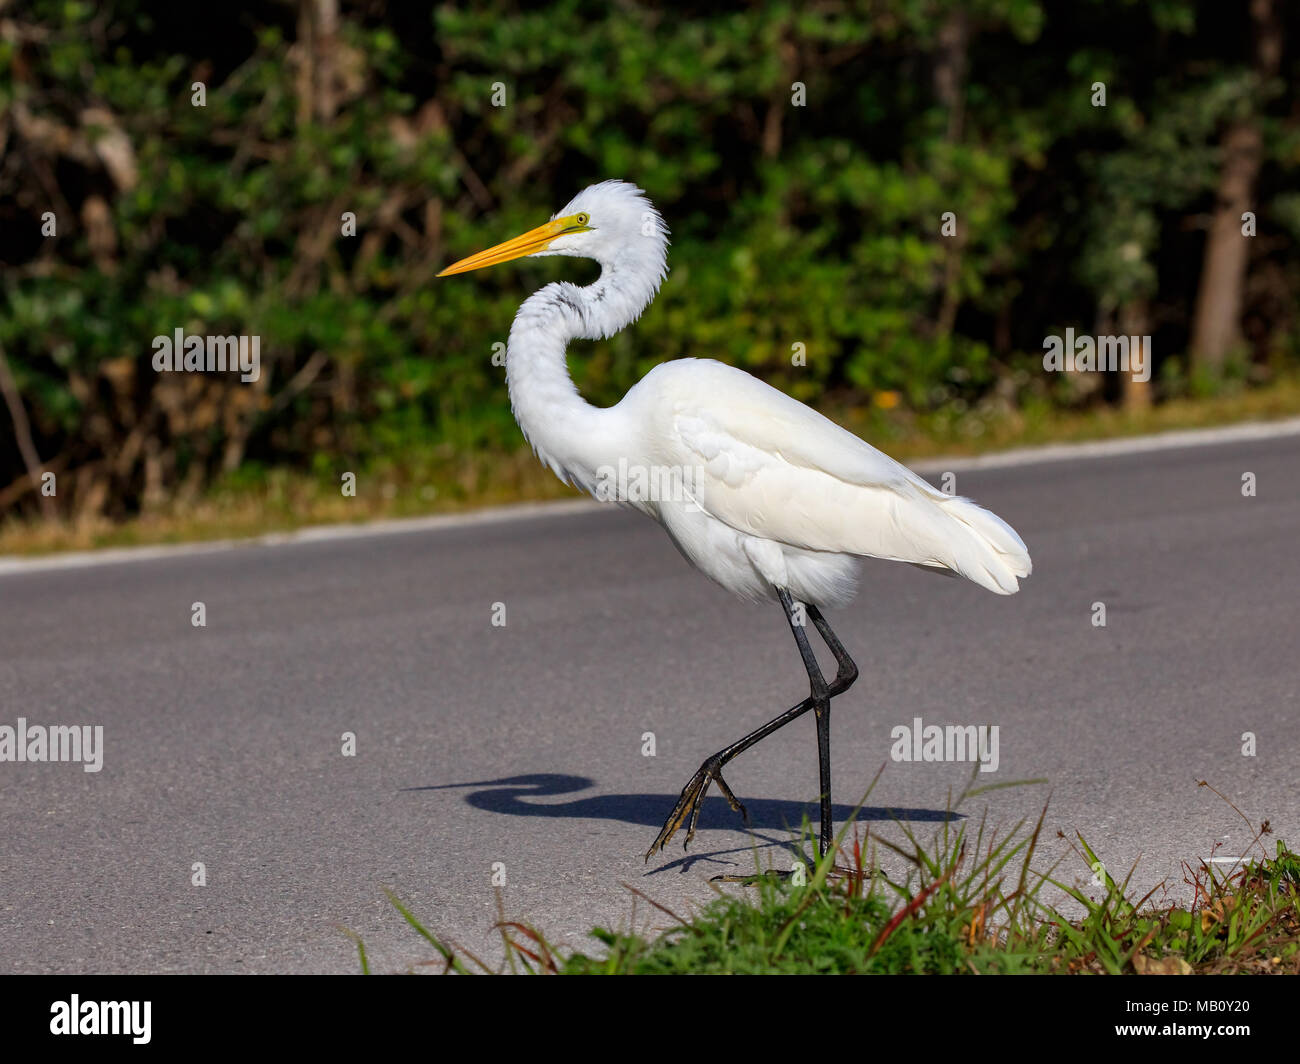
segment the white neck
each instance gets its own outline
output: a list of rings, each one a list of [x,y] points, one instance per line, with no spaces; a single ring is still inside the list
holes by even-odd
[[[570,339],[599,339],[611,336],[636,319],[653,298],[662,279],[662,267],[652,270],[614,263],[605,266],[599,280],[583,288],[564,281],[546,285],[523,303],[513,322],[507,347],[506,368],[508,390],[515,419],[539,458],[561,478],[592,494],[601,465],[616,465],[619,455],[631,453],[625,431],[607,409],[595,408],[582,398],[567,371],[566,346]]]

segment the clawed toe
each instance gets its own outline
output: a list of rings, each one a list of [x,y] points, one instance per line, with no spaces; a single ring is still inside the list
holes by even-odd
[[[719,764],[713,768],[707,761],[684,788],[678,801],[645,856],[646,862],[657,852],[662,850],[689,816],[689,823],[683,845],[684,851],[695,836],[700,810],[710,784],[716,782],[720,791],[733,809],[741,814],[748,825],[749,819],[747,811],[722,778]]]

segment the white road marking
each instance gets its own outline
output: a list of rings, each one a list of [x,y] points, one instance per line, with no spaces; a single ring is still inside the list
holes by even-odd
[[[176,545],[109,548],[33,557],[0,556],[0,575],[147,561],[259,546],[317,542],[410,533],[596,511],[611,504],[582,499],[516,504],[462,513],[307,527],[292,532],[274,533],[243,539],[229,539]],[[1270,422],[1253,422],[1211,429],[1184,430],[1120,439],[1022,448],[983,456],[925,460],[906,464],[920,474],[933,474],[951,471],[1022,466],[1061,460],[1082,460],[1189,447],[1217,445],[1300,435],[1300,417]]]
[[[980,456],[925,460],[906,464],[916,472],[926,474],[965,469],[984,469],[1028,465],[1054,461],[1098,458],[1182,448],[1235,443],[1300,435],[1300,417],[1270,422],[1254,422],[1209,429],[1181,430],[1136,437],[1022,448]]]
[[[0,557],[0,576],[16,573],[88,567],[103,564],[126,563],[213,553],[240,548],[338,540],[445,529],[545,516],[556,516],[598,509],[607,504],[585,499],[515,504],[464,513],[381,520],[363,523],[311,526],[289,532],[270,533],[255,537],[169,545],[114,548],[31,557],[9,556]]]

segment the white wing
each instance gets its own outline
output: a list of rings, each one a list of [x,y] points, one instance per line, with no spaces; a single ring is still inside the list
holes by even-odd
[[[950,569],[993,591],[1009,595],[1018,589],[1017,578],[1028,575],[1032,566],[1024,543],[1009,525],[967,499],[945,495],[899,463],[805,405],[740,370],[712,360],[681,359],[655,367],[624,399],[646,405],[646,447],[663,462],[694,469],[695,500],[704,511],[738,531],[798,548],[876,557]]]

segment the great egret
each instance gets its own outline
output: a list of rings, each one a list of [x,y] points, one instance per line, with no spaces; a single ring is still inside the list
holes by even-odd
[[[742,816],[745,809],[721,776],[724,765],[748,748],[812,708],[816,722],[820,775],[820,849],[823,857],[833,844],[828,724],[831,699],[851,687],[859,672],[818,607],[845,605],[855,594],[858,557],[871,556],[957,573],[998,594],[1013,594],[1032,567],[1024,542],[1006,522],[966,498],[949,496],[835,423],[747,373],[717,361],[685,358],[654,366],[613,408],[594,408],[580,396],[566,369],[566,344],[572,339],[606,339],[634,321],[652,300],[666,275],[667,226],[640,188],[614,179],[587,187],[545,225],[451,265],[438,276],[462,273],[524,256],[568,255],[594,259],[603,267],[599,279],[584,288],[565,281],[547,284],[522,303],[511,328],[506,357],[508,392],[516,420],[537,455],[558,477],[599,498],[616,498],[658,520],[686,560],[723,587],[745,598],[781,602],[811,683],[808,698],[707,759],[687,784],[645,859],[661,849],[689,816],[685,846],[693,839],[703,798],[712,782]],[[825,680],[805,633],[805,617],[811,620],[838,663],[834,679]]]

